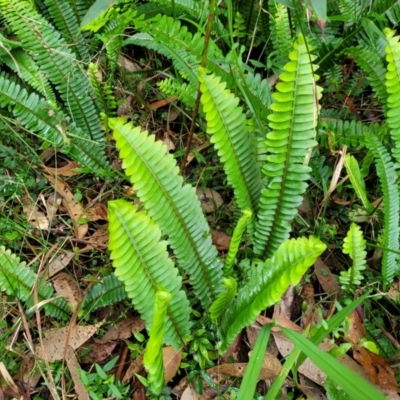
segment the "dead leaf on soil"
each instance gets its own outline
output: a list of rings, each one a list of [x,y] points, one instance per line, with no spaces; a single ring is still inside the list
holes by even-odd
[[[142,70],[142,69],[138,63],[132,61],[120,54],[118,57],[117,61],[119,65],[127,71],[130,72],[137,72]]]
[[[67,184],[59,178],[54,177],[49,174],[45,174],[46,178],[54,189],[58,193],[62,196],[63,200],[63,204],[72,220],[74,229],[74,233],[75,237],[79,239],[84,237],[88,230],[88,224],[79,224],[78,221],[84,214],[84,210],[81,204],[75,200],[72,192]]]
[[[72,378],[74,384],[75,390],[76,395],[79,400],[90,400],[89,395],[85,387],[82,382],[77,370],[81,368],[73,349],[69,346],[67,350],[66,357],[66,362]]]
[[[134,375],[138,373],[143,369],[144,369],[143,360],[143,353],[142,354],[134,360],[132,360],[128,368],[123,377],[122,382],[126,383],[130,381],[133,377]]]
[[[79,285],[74,278],[70,275],[64,272],[62,272],[55,277],[52,281],[54,288],[59,295],[65,298],[72,312],[74,312],[78,303],[82,302],[82,296]]]
[[[210,227],[210,231],[212,236],[212,241],[215,246],[216,246],[218,250],[228,250],[230,245],[231,239],[231,237],[225,233],[214,229]]]
[[[165,383],[168,383],[175,375],[179,368],[181,360],[182,354],[182,348],[177,351],[171,346],[163,347],[163,359],[165,379]]]
[[[60,360],[63,358],[66,342],[70,328],[67,326],[62,328],[52,328],[44,331],[45,337],[43,340],[43,349],[40,344],[36,346],[36,355],[43,360],[47,356],[48,361],[52,362]],[[80,326],[75,326],[70,335],[68,344],[73,350],[77,349],[90,338],[92,337],[104,321],[102,321],[94,325]]]
[[[23,211],[26,215],[28,223],[35,228],[42,230],[49,230],[49,221],[43,212],[39,211],[36,205],[30,197],[27,196],[22,199],[23,207]]]
[[[215,211],[223,204],[223,200],[220,194],[212,189],[206,188],[204,190],[200,187],[197,187],[196,190],[197,195],[201,203],[204,212],[207,213],[211,213]]]
[[[86,211],[86,215],[90,222],[101,220],[108,221],[108,217],[107,215],[108,211],[107,206],[101,203],[97,203],[94,205]]]
[[[333,275],[328,267],[324,263],[321,258],[317,258],[314,264],[314,270],[318,280],[322,287],[325,293],[329,294],[341,290],[336,279]]]
[[[74,169],[81,168],[80,164],[74,161],[69,161],[68,164],[62,167],[56,168],[46,167],[45,165],[45,170],[54,176],[62,175],[66,177],[70,177],[82,174],[82,172],[78,172],[74,171]]]
[[[75,255],[75,253],[71,252],[67,252],[65,253],[59,253],[50,263],[47,270],[43,272],[43,277],[47,280],[63,269],[67,267],[70,262]]]
[[[110,328],[102,338],[101,341],[109,341],[124,340],[129,339],[132,335],[134,333],[142,331],[145,327],[145,322],[139,317],[129,317],[119,321],[115,327]]]
[[[108,237],[109,237],[107,228],[103,227],[101,227],[96,230],[91,236],[86,239],[82,239],[78,242],[83,243],[87,245],[83,248],[79,250],[80,255],[81,254],[89,252],[93,249],[95,249],[99,251],[104,251],[108,246]]]
[[[57,193],[50,193],[46,198],[41,194],[39,195],[46,209],[46,214],[50,224],[52,223],[55,218],[56,214],[59,209],[62,202],[62,200],[61,196]]]
[[[110,356],[112,352],[115,348],[119,342],[107,342],[101,341],[94,339],[90,339],[85,345],[84,347],[81,347],[81,351],[87,350],[89,347],[91,351],[81,358],[81,362],[89,364],[96,363],[100,363],[106,360]]]
[[[300,326],[304,329],[306,327],[310,325],[313,325],[313,319],[314,297],[314,288],[312,284],[310,283],[306,283],[303,287],[300,295],[303,299],[306,304],[307,304],[307,308],[305,312],[303,314],[301,318]]]
[[[354,344],[358,344],[362,338],[366,337],[366,333],[365,328],[357,311],[357,310],[352,311],[347,317],[350,321],[349,329],[347,333],[345,333],[344,338],[345,340]]]
[[[284,317],[288,319],[291,317],[294,305],[295,295],[295,289],[293,285],[290,285],[289,287],[283,295],[278,305],[274,307],[274,311],[273,318],[276,318],[278,315]]]
[[[396,392],[398,391],[397,381],[395,375],[393,371],[389,365],[380,355],[372,353],[367,349],[359,345],[356,345],[353,350],[354,359],[362,365],[365,371],[373,383],[377,384],[383,389],[390,390]]]
[[[326,396],[325,395],[321,390],[314,382],[307,378],[302,374],[299,374],[300,378],[300,388],[305,395],[306,395],[308,399],[319,400],[326,400]]]
[[[167,133],[165,133],[163,141],[162,141],[165,146],[166,146],[167,150],[167,154],[174,150],[175,150],[175,145],[173,141],[171,139]]]
[[[205,400],[205,397],[202,395],[198,394],[190,384],[189,384],[182,394],[180,400]]]

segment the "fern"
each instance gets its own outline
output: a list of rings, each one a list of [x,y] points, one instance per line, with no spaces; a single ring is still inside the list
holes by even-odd
[[[314,67],[309,61],[315,57],[308,54],[307,47],[301,35],[294,45],[294,49],[289,55],[290,61],[285,67],[285,71],[280,76],[281,81],[277,86],[278,92],[273,95],[276,101],[271,107],[274,112],[268,116],[271,130],[267,135],[265,144],[268,152],[267,161],[263,168],[263,173],[268,180],[268,187],[262,190],[254,243],[255,255],[263,257],[270,257],[284,240],[288,238],[290,230],[290,220],[294,218],[297,212],[297,208],[302,202],[302,195],[305,191],[307,186],[306,182],[310,168],[304,164],[308,150],[315,145],[315,130],[318,114],[318,107],[317,100],[320,96],[320,89],[315,84],[313,72]]]
[[[69,4],[75,16],[78,23],[79,25],[86,14],[89,8],[92,4],[92,0],[66,0]]]
[[[233,277],[224,278],[224,289],[218,296],[209,309],[210,315],[211,320],[215,322],[220,319],[227,309],[232,302],[236,295],[237,291],[237,283]]]
[[[160,142],[155,142],[154,136],[147,136],[147,132],[141,132],[139,128],[133,128],[131,124],[124,124],[121,119],[110,119],[110,128],[114,130],[114,137],[127,174],[134,186],[138,196],[151,217],[158,223],[163,233],[168,236],[168,240],[177,258],[178,264],[189,275],[190,281],[194,288],[195,293],[206,310],[220,291],[220,287],[222,280],[222,266],[217,257],[217,251],[212,244],[207,223],[202,212],[200,204],[193,187],[183,184],[183,179],[178,174],[178,169],[172,155],[166,155],[165,146]]]
[[[62,112],[53,109],[48,102],[41,98],[35,93],[29,94],[3,72],[0,76],[0,107],[12,106],[10,108],[15,116],[25,128],[34,132],[43,140],[56,147],[61,147],[62,151],[72,156],[74,160],[79,161],[82,165],[87,166],[96,171],[107,168],[107,164],[100,149],[95,144],[81,138],[81,130],[76,127],[74,123],[69,123],[68,117]]]
[[[74,13],[72,8],[68,1],[64,0],[45,0],[45,4],[50,15],[55,25],[65,41],[74,52],[79,60],[86,62],[91,58],[84,38],[81,34],[80,36],[78,19]]]
[[[360,228],[356,223],[352,223],[343,244],[343,253],[348,254],[353,261],[352,267],[350,267],[348,271],[342,271],[339,278],[341,284],[343,289],[360,285],[363,278],[361,271],[365,270],[366,262],[366,243]]]
[[[398,272],[398,266],[396,260],[396,254],[390,250],[397,252],[399,245],[399,191],[396,179],[397,177],[394,165],[389,154],[385,148],[380,142],[378,138],[369,134],[365,134],[367,144],[375,159],[377,173],[380,181],[383,194],[384,220],[384,246],[389,250],[384,250],[382,262],[382,273],[384,288],[385,291],[392,282],[394,277]]]
[[[253,271],[249,281],[239,292],[235,302],[231,304],[225,314],[220,327],[220,333],[223,341],[220,349],[221,355],[225,352],[231,343],[244,327],[253,323],[261,311],[279,301],[289,285],[293,285],[297,284],[310,265],[314,263],[317,257],[326,249],[326,245],[315,238],[311,237],[309,239],[303,238],[288,240],[283,243],[278,249],[273,257],[261,264]]]
[[[100,283],[96,283],[86,294],[82,304],[82,308],[88,312],[92,312],[101,307],[105,307],[119,302],[124,300],[127,296],[126,292],[124,288],[124,284],[116,277],[114,273],[110,273],[112,274],[105,276]]]
[[[189,303],[185,294],[181,289],[181,279],[168,256],[166,248],[167,244],[164,240],[160,243],[161,233],[158,227],[150,217],[145,212],[137,212],[137,206],[121,200],[109,202],[109,230],[110,234],[109,243],[115,274],[125,284],[126,292],[148,326],[151,327],[153,322],[153,305],[156,300],[157,286],[161,285],[173,296],[173,300],[169,303],[166,319],[165,343],[170,344],[177,348],[181,347],[184,343],[184,339],[189,335],[190,329],[189,317],[190,313]]]
[[[197,91],[197,87],[190,83],[188,84],[179,82],[178,80],[170,78],[161,81],[157,84],[161,91],[167,96],[176,97],[184,104],[189,108],[193,108],[195,103],[196,95]]]
[[[18,36],[25,49],[33,54],[33,58],[48,77],[51,83],[57,88],[64,103],[68,106],[69,112],[78,126],[82,129],[82,135],[88,139],[96,141],[98,147],[104,147],[104,142],[95,108],[89,95],[87,78],[76,64],[75,56],[70,51],[67,44],[47,21],[35,11],[27,1],[0,0],[0,9],[7,21]]]
[[[37,278],[36,274],[27,266],[25,262],[21,262],[19,258],[9,250],[7,250],[2,245],[0,248],[0,290],[10,296],[14,296],[20,302],[25,303],[28,308],[33,306],[33,286],[37,285],[38,299],[39,302],[54,297],[54,291],[52,287],[49,283],[44,282],[41,278]],[[59,298],[45,304],[44,308],[46,315],[59,319],[66,320],[70,319],[70,313],[68,305],[64,298]]]
[[[223,164],[229,183],[233,186],[236,202],[242,211],[246,208],[250,209],[254,215],[257,211],[261,187],[261,179],[252,150],[251,141],[249,141],[246,126],[246,121],[241,107],[238,107],[238,99],[229,91],[225,89],[226,85],[220,82],[220,79],[212,75],[207,75],[204,70],[199,68],[200,89],[202,93],[201,101],[207,121],[207,133],[211,135],[211,141],[214,145]],[[250,227],[250,231],[254,231],[251,226],[255,222],[250,222]]]

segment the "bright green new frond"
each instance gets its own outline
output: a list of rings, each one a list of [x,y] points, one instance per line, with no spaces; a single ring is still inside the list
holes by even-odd
[[[62,111],[58,111],[52,108],[48,102],[41,98],[35,93],[29,95],[26,90],[20,87],[13,79],[2,73],[0,76],[0,107],[3,108],[9,106],[13,114],[19,121],[22,126],[31,131],[37,133],[40,138],[55,147],[60,147],[62,152],[69,154],[74,160],[78,161],[81,165],[89,167],[96,171],[102,169],[106,169],[108,165],[103,156],[103,154],[96,144],[81,138],[81,130],[76,127],[74,123],[69,123],[69,117],[65,115]]]
[[[199,68],[200,89],[202,93],[201,101],[207,122],[207,133],[211,135],[211,141],[214,145],[223,164],[229,183],[234,188],[235,200],[241,210],[249,207],[254,216],[257,211],[261,187],[261,178],[247,129],[246,119],[242,108],[238,106],[239,99],[226,89],[226,84],[213,75],[207,75],[203,69]],[[249,223],[250,232],[254,231],[253,222]]]
[[[400,49],[399,36],[394,36],[395,31],[389,29],[385,29],[387,43],[386,52],[387,56],[386,59],[388,63],[387,67],[386,84],[387,91],[389,95],[387,99],[387,110],[386,114],[387,120],[390,130],[390,134],[394,143],[394,148],[392,148],[392,154],[396,160],[397,164],[400,164],[400,112],[399,114],[400,106]]]
[[[133,128],[132,123],[126,124],[120,119],[110,119],[110,128],[114,130],[114,137],[127,175],[133,184],[139,198],[150,215],[160,227],[163,233],[168,236],[168,241],[177,257],[178,265],[188,274],[195,293],[206,310],[221,290],[222,276],[222,266],[215,248],[212,243],[207,222],[203,214],[199,200],[193,187],[189,185],[184,185],[182,177],[178,175],[178,168],[172,155],[167,155],[165,146],[160,142],[156,142],[154,136],[148,136],[146,132],[141,132],[140,128]]]
[[[153,323],[149,333],[149,339],[147,343],[143,361],[144,366],[148,372],[147,378],[151,391],[155,395],[160,395],[164,386],[164,377],[163,354],[162,347],[165,328],[165,318],[167,314],[167,307],[172,298],[172,294],[162,289],[161,289],[156,292],[153,311]]]
[[[339,280],[344,290],[350,286],[359,286],[363,278],[361,271],[365,270],[366,260],[366,243],[360,228],[356,223],[352,223],[343,244],[343,253],[348,254],[353,261],[352,267],[350,267],[348,271],[342,271]]]
[[[38,14],[28,1],[0,0],[0,10],[11,27],[15,32],[26,50],[30,52],[38,65],[58,91],[68,110],[73,119],[82,130],[81,136],[96,141],[99,148],[105,147],[99,120],[92,100],[90,96],[90,88],[86,76],[77,64],[75,55],[71,51],[68,45],[60,35],[42,16]]]
[[[7,250],[2,245],[0,248],[0,290],[10,296],[14,296],[19,301],[26,304],[27,309],[34,305],[33,298],[33,287],[37,284],[38,296],[38,301],[48,300],[55,296],[54,291],[51,284],[44,282],[41,278],[37,279],[37,275],[27,266],[25,262],[21,262],[19,258],[9,250]],[[68,305],[63,297],[45,304],[44,308],[46,315],[65,320],[70,319],[70,313]]]
[[[209,310],[211,319],[215,323],[219,319],[220,319],[223,314],[228,308],[232,302],[236,295],[237,291],[237,283],[233,277],[229,277],[223,279],[224,290],[219,294],[217,298],[212,304]]]
[[[380,181],[383,194],[384,218],[384,247],[393,250],[397,252],[399,245],[399,192],[398,185],[396,181],[397,177],[394,164],[387,150],[380,142],[378,138],[369,134],[365,134],[366,138],[367,144],[375,159],[377,173]],[[387,250],[383,250],[382,268],[382,272],[384,287],[384,291],[391,284],[396,273],[398,273],[398,266],[396,260],[396,254]]]
[[[245,208],[242,215],[239,220],[234,230],[231,241],[229,247],[228,253],[225,259],[224,268],[224,276],[229,277],[232,273],[232,269],[238,249],[247,225],[252,217],[252,213],[249,208]]]
[[[271,29],[272,42],[274,47],[275,57],[278,63],[283,64],[287,62],[288,56],[292,46],[292,37],[288,14],[287,7],[279,3],[274,1],[270,1],[269,4],[271,15],[270,25]]]
[[[95,284],[86,294],[83,301],[82,306],[83,309],[88,312],[92,312],[101,307],[105,307],[119,302],[126,299],[127,295],[124,287],[124,283],[117,278],[114,273],[112,273],[103,278],[101,282]]]
[[[86,62],[90,59],[89,48],[85,41],[84,37],[80,33],[78,20],[69,2],[65,0],[45,0],[45,4],[50,15],[55,25],[68,45],[69,43],[69,48],[73,50],[79,60]]]
[[[52,89],[47,79],[39,69],[37,65],[27,53],[22,49],[14,49],[8,54],[1,57],[1,60],[11,69],[18,74],[21,79],[44,96],[49,101],[56,105],[56,99]]]
[[[273,112],[268,117],[271,130],[266,137],[265,146],[268,153],[266,162],[263,168],[263,173],[268,180],[267,187],[262,190],[259,208],[254,244],[254,250],[256,255],[262,258],[271,257],[283,241],[288,238],[291,227],[290,222],[297,213],[297,208],[302,204],[302,196],[306,189],[310,168],[304,164],[309,150],[315,145],[315,130],[318,117],[318,99],[320,95],[320,88],[316,87],[313,71],[315,67],[310,62],[315,57],[309,54],[303,37],[299,36],[289,57],[291,61],[285,65],[285,70],[280,76],[280,81],[277,85],[277,92],[273,94],[275,101],[271,106]]]
[[[244,327],[249,325],[254,322],[261,311],[279,301],[284,293],[290,285],[296,285],[310,266],[314,263],[317,257],[326,249],[326,245],[314,237],[304,238],[287,240],[278,248],[273,257],[258,266],[253,272],[248,283],[240,290],[235,302],[233,302],[225,314],[220,327],[220,331],[223,341],[220,349],[221,355],[225,352],[231,343]]]
[[[144,212],[137,212],[138,207],[123,200],[109,201],[109,247],[116,275],[125,285],[126,292],[148,326],[152,326],[153,320],[153,306],[156,299],[157,285],[162,285],[174,296],[169,305],[166,320],[166,326],[165,343],[170,344],[177,348],[183,345],[185,338],[189,335],[190,329],[189,317],[190,313],[189,303],[181,287],[181,279],[178,275],[178,271],[169,257],[166,249],[167,243],[161,240],[161,231],[151,218]]]

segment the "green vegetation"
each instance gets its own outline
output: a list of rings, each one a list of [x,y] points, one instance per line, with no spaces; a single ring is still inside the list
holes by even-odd
[[[0,396],[46,398],[45,387],[53,398],[127,398],[178,399],[184,391],[212,391],[218,399],[265,399],[310,397],[299,377],[314,380],[328,399],[351,398],[384,399],[388,391],[396,391],[400,372],[388,365],[398,350],[399,286],[400,43],[397,35],[400,7],[397,1],[240,0],[227,2],[187,0],[0,0],[1,29],[0,40],[0,291]],[[256,384],[265,378],[264,357],[272,357],[267,346],[276,340],[279,352],[269,389]],[[318,377],[304,371],[307,356],[317,367]],[[281,349],[276,336],[278,326],[286,343]],[[213,375],[220,367],[229,369],[224,378]],[[264,324],[257,340],[253,330]],[[285,379],[292,379],[295,385],[288,390]],[[346,365],[334,359],[347,356]]]

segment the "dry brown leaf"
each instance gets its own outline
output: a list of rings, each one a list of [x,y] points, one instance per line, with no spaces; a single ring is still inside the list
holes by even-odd
[[[212,236],[212,241],[215,246],[216,246],[218,250],[228,250],[230,245],[231,239],[231,237],[225,233],[214,229],[210,227],[210,231]]]
[[[28,223],[35,228],[42,230],[49,230],[49,221],[43,212],[39,211],[36,205],[30,197],[27,196],[22,199],[23,207],[23,211],[26,215]]]
[[[196,392],[194,388],[190,385],[189,384],[182,394],[180,400],[205,400],[205,397]]]
[[[74,384],[75,390],[76,395],[79,400],[90,400],[89,395],[85,387],[81,381],[81,379],[77,370],[81,368],[73,349],[69,346],[67,350],[66,357],[66,362],[72,378]]]
[[[314,264],[314,270],[318,280],[322,287],[324,291],[329,294],[341,290],[336,279],[332,274],[328,267],[324,263],[321,258],[317,258]]]
[[[127,71],[130,72],[137,72],[142,70],[142,69],[138,63],[133,62],[127,58],[120,54],[117,61],[119,65]]]
[[[67,252],[65,253],[59,253],[50,263],[48,267],[48,270],[44,271],[43,276],[46,280],[50,278],[63,269],[67,267],[70,262],[75,255],[75,253],[71,252]]]
[[[108,330],[101,340],[103,341],[124,340],[129,339],[132,335],[134,333],[142,331],[145,327],[145,322],[139,317],[130,317],[119,321],[116,326]]]
[[[75,200],[72,192],[67,184],[58,177],[54,177],[49,174],[45,174],[46,178],[55,190],[58,193],[62,196],[63,200],[63,204],[72,220],[74,229],[74,234],[77,239],[83,238],[86,234],[88,230],[88,224],[79,224],[78,221],[84,214],[84,210],[81,204]]]
[[[43,349],[40,344],[36,346],[36,355],[43,360],[47,356],[48,361],[52,362],[60,360],[63,358],[66,342],[70,328],[67,326],[62,328],[51,328],[44,332],[46,337],[42,339],[43,345]],[[70,335],[68,345],[74,350],[78,349],[85,342],[92,337],[104,321],[102,321],[94,325],[80,326],[75,326]]]
[[[349,314],[348,317],[350,321],[350,324],[348,332],[344,335],[345,340],[350,342],[354,344],[358,344],[362,338],[366,337],[366,332],[360,317],[357,311],[358,310],[355,310]]]
[[[95,205],[87,210],[86,213],[87,218],[91,221],[96,221],[101,220],[108,221],[108,217],[107,215],[108,211],[107,206],[101,203],[96,203]]]
[[[303,287],[300,296],[302,297],[304,301],[307,305],[307,309],[306,310],[303,314],[301,318],[300,326],[303,328],[313,324],[313,318],[314,296],[314,288],[312,284],[310,283],[306,283]]]
[[[169,135],[166,133],[162,142],[166,146],[167,150],[167,154],[174,150],[175,150],[175,146],[174,142],[170,139]]]
[[[365,371],[373,383],[377,384],[383,389],[389,390],[394,392],[398,391],[397,381],[395,375],[393,371],[387,362],[379,355],[371,352],[367,349],[359,345],[356,345],[353,350],[354,359],[362,365]]]
[[[46,214],[50,224],[51,224],[54,219],[57,212],[62,202],[62,199],[60,195],[56,193],[51,193],[47,196],[47,200],[41,193],[40,197],[46,209]]]
[[[217,192],[208,188],[202,189],[201,187],[197,187],[196,190],[197,195],[201,203],[204,212],[207,213],[211,213],[215,211],[223,204],[223,200],[220,194]]]
[[[3,362],[0,361],[0,375],[11,389],[17,393],[19,393],[19,391],[18,387],[9,373],[6,367]]]
[[[181,360],[182,354],[182,348],[177,351],[171,346],[163,347],[163,359],[165,379],[165,383],[168,383],[175,375],[179,368]]]
[[[91,236],[86,239],[79,240],[81,241],[79,242],[84,243],[88,245],[84,248],[79,250],[80,255],[81,254],[86,253],[92,250],[93,249],[95,249],[99,251],[103,251],[107,248],[108,244],[108,232],[107,228],[103,227],[101,227],[96,230]]]
[[[69,161],[68,164],[62,167],[58,168],[44,167],[46,171],[53,175],[54,176],[62,175],[66,177],[69,177],[79,175],[83,173],[74,171],[74,169],[81,168],[80,164],[74,161]]]
[[[312,381],[306,377],[302,374],[299,374],[300,378],[300,388],[305,395],[306,395],[308,399],[319,400],[326,400],[326,396],[325,395],[321,390],[318,385],[317,385]]]
[[[134,375],[138,373],[143,369],[144,369],[143,360],[143,352],[141,355],[134,360],[132,360],[122,380],[122,382],[126,383],[130,381]]]
[[[82,296],[79,285],[74,278],[70,275],[66,273],[62,272],[55,277],[52,281],[54,288],[59,295],[65,298],[72,312],[75,311],[77,304],[82,301]]]
[[[82,351],[86,350],[86,352],[89,347],[91,351],[81,358],[81,362],[89,364],[96,363],[100,363],[106,360],[110,356],[112,352],[115,348],[119,342],[108,342],[100,341],[95,339],[91,339],[88,343],[86,343],[84,347],[80,347]]]
[[[291,318],[292,313],[294,305],[295,297],[295,289],[293,285],[292,286],[291,284],[282,297],[279,303],[279,305],[275,306],[274,311],[273,318],[275,318],[279,316],[289,319]]]

